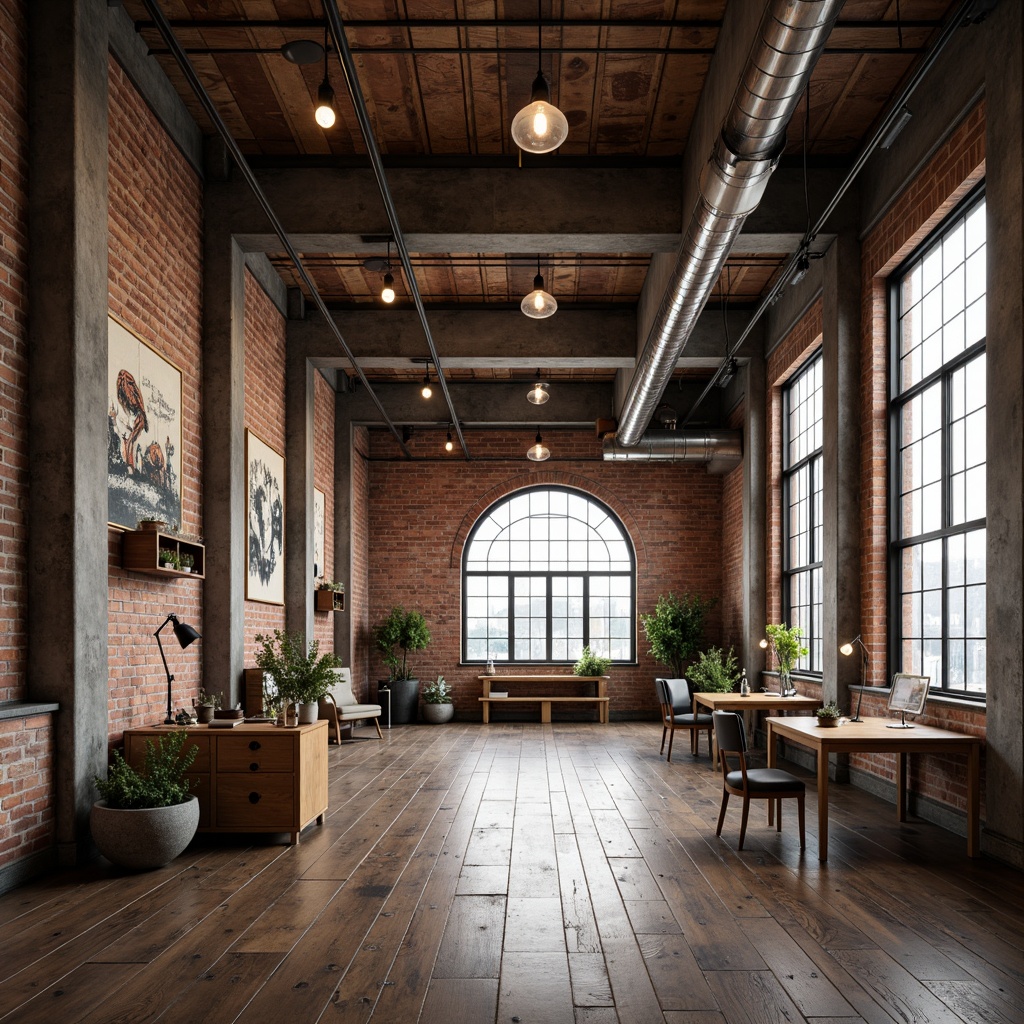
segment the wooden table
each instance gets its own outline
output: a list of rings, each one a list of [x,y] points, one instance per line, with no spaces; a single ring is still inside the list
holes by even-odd
[[[819,861],[827,860],[828,836],[828,768],[830,753],[894,753],[898,755],[897,776],[897,812],[899,821],[906,821],[906,760],[909,753],[957,753],[966,755],[968,772],[967,787],[967,851],[970,858],[980,855],[980,754],[983,740],[979,737],[924,725],[916,725],[911,729],[887,728],[892,720],[885,718],[866,718],[860,723],[847,722],[839,727],[825,728],[817,726],[815,719],[793,718],[768,718],[768,766],[773,767],[776,761],[775,740],[781,738],[816,752],[817,758],[817,777],[819,832]]]
[[[609,700],[606,691],[607,676],[590,676],[539,674],[494,673],[478,676],[482,683],[482,695],[479,699],[482,705],[483,724],[489,723],[490,703],[539,703],[541,710],[541,722],[547,724],[551,722],[551,703],[593,703],[597,705],[600,723],[607,725]],[[581,696],[517,695],[500,698],[492,697],[492,688],[503,689],[509,682],[539,684],[594,683],[595,694]]]
[[[693,693],[693,713],[698,713],[701,707],[706,708],[709,713],[716,710],[744,712],[751,711],[813,711],[822,705],[822,701],[816,698],[800,695],[784,697],[779,694],[760,692],[752,692],[745,697],[738,693]],[[717,747],[712,730],[712,762],[717,766]]]

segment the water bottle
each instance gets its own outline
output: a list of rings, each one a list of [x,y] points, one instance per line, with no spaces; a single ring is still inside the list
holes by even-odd
[[[740,690],[740,696],[747,697],[750,693],[750,688],[745,668],[741,671]]]

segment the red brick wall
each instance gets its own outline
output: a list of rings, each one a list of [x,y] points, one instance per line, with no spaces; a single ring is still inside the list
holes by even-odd
[[[320,373],[314,373],[314,486],[325,494],[324,565],[320,568],[321,574],[334,580],[334,464],[335,450],[334,437],[335,393]],[[334,613],[327,612],[319,613],[314,612],[314,637],[320,640],[320,651],[334,651]]]
[[[182,372],[182,451],[176,456],[183,497],[181,528],[184,533],[202,536],[201,304],[202,286],[202,183],[136,91],[116,60],[109,59],[109,311]],[[178,580],[168,581],[120,569],[120,530],[108,530],[109,552],[109,723],[111,742],[117,742],[124,729],[161,720],[166,711],[167,681],[153,634],[171,610],[202,633],[202,581]],[[181,651],[172,639],[166,655],[174,676],[174,706],[189,705],[201,682],[201,658],[196,647]]]
[[[285,453],[285,358],[286,330],[285,319],[251,274],[246,270],[244,327],[245,341],[245,373],[244,400],[246,429],[253,431],[266,443],[281,454]],[[285,628],[285,606],[245,600],[245,666],[255,666],[255,634]],[[285,558],[289,557],[285,538]]]
[[[901,666],[887,664],[888,614],[888,420],[889,352],[887,280],[891,273],[985,175],[985,108],[982,102],[957,125],[917,178],[896,199],[862,243],[861,448],[862,526],[861,622],[863,639],[871,655],[869,685],[883,687]],[[929,756],[913,758],[910,783],[914,791],[962,810],[966,807],[964,759]],[[985,731],[985,710],[929,703],[921,721],[983,736]],[[892,758],[857,755],[850,764],[892,781]],[[886,713],[883,696],[865,695],[863,710],[868,713]]]
[[[370,656],[371,638],[369,593],[370,477],[368,460],[369,446],[369,431],[364,427],[355,427],[353,431],[352,479],[348,483],[351,489],[350,594],[347,598],[346,613],[350,618],[352,645],[351,664],[354,691],[363,699],[374,703],[371,695],[377,691],[370,683]],[[343,660],[348,660],[347,652],[343,652]]]
[[[742,659],[743,642],[743,603],[744,590],[743,567],[744,539],[743,508],[744,468],[740,465],[722,478],[722,573],[721,626],[723,646],[735,646],[738,660]],[[729,424],[730,429],[742,429],[745,413],[742,404],[730,415]]]
[[[534,466],[524,456],[531,439],[520,431],[470,430],[465,433],[473,461],[443,454],[444,431],[422,431],[413,436],[409,449],[428,458],[411,462],[397,458],[394,441],[380,430],[371,432],[369,547],[370,626],[375,625],[394,604],[423,611],[433,638],[429,647],[411,660],[421,680],[441,674],[453,685],[457,712],[466,717],[479,716],[479,665],[461,667],[461,557],[464,543],[475,521],[493,502],[523,487],[539,484],[565,485],[589,493],[609,506],[623,522],[636,550],[638,612],[652,611],[659,594],[674,591],[721,598],[722,540],[722,480],[700,465],[675,463],[629,464],[602,461],[599,442],[589,430],[552,430],[544,434],[553,459]],[[638,667],[613,667],[609,687],[612,714],[623,718],[655,715],[653,679],[665,671],[647,653],[647,643],[637,622]],[[721,643],[721,603],[710,616],[707,641]],[[375,651],[370,655],[370,678],[384,677],[384,666]]]
[[[44,714],[25,718],[0,721],[0,842],[0,866],[10,864],[51,847],[53,838],[53,756],[54,742],[52,716]]]

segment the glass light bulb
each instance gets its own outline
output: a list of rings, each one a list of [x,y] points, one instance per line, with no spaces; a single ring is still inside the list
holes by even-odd
[[[334,92],[325,73],[325,77],[318,90],[315,117],[317,124],[326,129],[331,127],[335,124],[336,116],[334,108]]]
[[[382,291],[381,298],[385,303],[390,303],[394,301],[395,297],[395,292],[393,288],[389,286],[385,286]]]
[[[428,384],[424,384],[421,390],[421,394],[424,399],[429,399],[432,395],[432,387]]]
[[[446,440],[445,446],[445,450],[449,452],[453,451],[454,445],[453,441],[450,438]]]
[[[840,653],[846,656],[852,655],[853,651],[853,647],[851,643],[844,643],[840,648]]]
[[[330,128],[335,124],[336,117],[334,110],[329,105],[320,105],[316,108],[315,117],[317,124],[326,129]]]
[[[543,292],[538,290],[534,294],[533,305],[535,310],[539,312],[544,309],[544,297]]]
[[[556,149],[566,140],[568,133],[568,123],[564,114],[555,106],[543,100],[532,100],[514,116],[511,128],[511,133],[513,140],[519,148],[527,152],[538,154],[550,152]]]

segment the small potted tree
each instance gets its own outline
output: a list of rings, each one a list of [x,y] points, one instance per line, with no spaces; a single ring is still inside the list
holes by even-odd
[[[729,648],[728,654],[724,654],[722,649],[712,646],[699,654],[697,658],[687,669],[687,678],[691,685],[692,693],[728,693],[733,691],[740,676],[733,648]]]
[[[101,799],[93,805],[90,815],[90,827],[96,847],[111,863],[136,870],[158,868],[175,859],[187,846],[195,834],[199,821],[198,797],[190,793],[190,781],[183,777],[197,755],[198,749],[193,743],[186,749],[187,732],[182,730],[160,737],[157,743],[147,740],[144,767],[139,771],[126,761],[119,751],[115,751],[106,779],[94,778]]]
[[[442,675],[438,675],[436,681],[430,683],[424,688],[422,696],[423,704],[423,718],[427,723],[440,724],[450,721],[454,716],[454,707],[451,697],[451,689]]]
[[[327,692],[333,679],[333,669],[340,666],[341,660],[333,653],[319,654],[319,640],[313,640],[307,648],[304,635],[301,631],[285,632],[275,628],[272,636],[257,633],[255,638],[259,646],[256,657],[258,667],[273,677],[281,701],[286,704],[293,703],[297,706],[298,724],[310,724],[317,720],[319,712],[319,701]]]
[[[705,617],[714,604],[714,599],[706,599],[698,595],[684,594],[679,599],[672,593],[659,596],[654,613],[642,614],[641,619],[650,648],[649,653],[659,662],[669,668],[673,678],[682,678],[685,666],[696,654],[703,635]]]
[[[588,645],[583,648],[580,657],[574,665],[573,671],[576,676],[604,676],[611,664],[611,660],[597,655]]]
[[[422,614],[414,610],[408,612],[396,605],[374,631],[375,643],[389,671],[387,684],[391,691],[391,720],[393,724],[405,724],[415,719],[419,695],[419,681],[413,674],[408,662],[408,652],[425,649],[432,638]]]
[[[821,727],[837,727],[840,723],[843,713],[839,706],[833,700],[826,703],[816,711],[817,721],[817,725]]]

